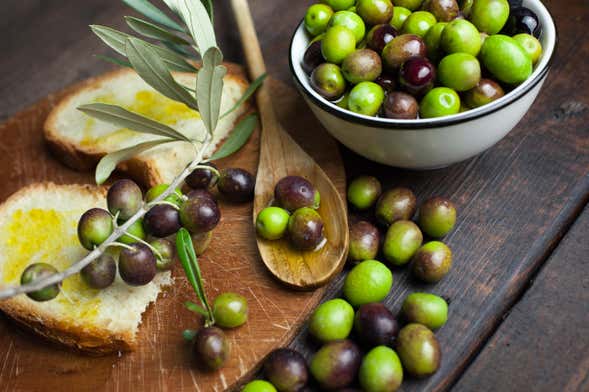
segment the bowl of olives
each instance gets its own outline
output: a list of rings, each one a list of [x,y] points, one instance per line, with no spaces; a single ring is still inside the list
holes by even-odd
[[[310,6],[292,38],[289,59],[295,83],[312,111],[328,131],[348,148],[369,159],[392,166],[415,169],[432,169],[447,166],[475,156],[494,145],[512,130],[527,112],[537,96],[547,76],[555,49],[557,35],[553,18],[540,0],[324,0]]]

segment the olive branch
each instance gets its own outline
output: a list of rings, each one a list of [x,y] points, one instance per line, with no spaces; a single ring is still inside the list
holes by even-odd
[[[122,66],[130,67],[149,85],[161,94],[190,108],[199,111],[207,132],[203,140],[193,140],[171,127],[116,105],[100,103],[82,105],[77,108],[88,115],[100,120],[141,133],[160,136],[155,140],[144,142],[108,154],[101,159],[96,168],[95,179],[97,184],[104,183],[120,163],[162,144],[173,142],[187,142],[194,148],[194,159],[174,179],[163,193],[148,203],[144,203],[138,211],[124,223],[117,225],[110,236],[86,256],[65,270],[23,285],[6,288],[0,291],[0,300],[20,294],[33,292],[61,282],[66,278],[79,272],[98,257],[110,246],[118,244],[117,240],[155,204],[160,203],[175,191],[192,171],[198,168],[211,169],[205,163],[232,155],[247,142],[257,123],[257,116],[251,113],[239,122],[221,147],[211,156],[205,159],[205,154],[209,147],[219,119],[234,111],[250,97],[263,82],[265,74],[252,82],[238,101],[225,113],[220,113],[224,77],[226,73],[222,53],[217,44],[213,26],[213,11],[212,0],[164,0],[165,5],[182,21],[177,22],[147,0],[121,0],[127,5],[146,17],[149,21],[134,17],[125,17],[127,24],[133,31],[146,38],[158,41],[153,43],[138,37],[104,26],[92,25],[91,29],[102,41],[125,59],[106,56],[98,56],[104,60]],[[194,88],[182,85],[175,80],[173,72],[189,72],[195,74]],[[187,268],[186,262],[181,262],[190,279],[194,274],[194,268]],[[197,290],[198,297],[210,313],[208,304]],[[200,67],[193,66],[192,59],[202,59]]]

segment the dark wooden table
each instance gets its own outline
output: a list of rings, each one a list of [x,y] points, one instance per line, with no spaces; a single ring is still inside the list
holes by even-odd
[[[503,141],[480,156],[446,169],[424,172],[400,170],[374,164],[342,148],[348,175],[371,174],[378,176],[386,186],[403,185],[411,187],[421,200],[433,195],[444,195],[455,201],[459,209],[459,225],[447,239],[455,254],[454,272],[436,286],[424,286],[411,281],[404,270],[395,271],[394,290],[387,303],[396,311],[408,291],[427,290],[451,299],[449,323],[436,334],[443,348],[442,368],[433,376],[421,381],[404,382],[403,390],[514,391],[589,391],[589,219],[589,56],[589,9],[586,0],[545,1],[556,18],[560,39],[554,66],[538,99],[524,119]],[[96,23],[122,27],[122,15],[132,13],[116,0],[3,0],[0,27],[0,121],[51,92],[111,67],[92,56],[109,52],[88,30],[88,24]],[[290,84],[287,51],[290,35],[310,1],[252,0],[251,4],[270,74]],[[227,0],[217,2],[217,30],[226,58],[239,62],[242,58],[237,31],[230,14]],[[302,331],[292,345],[307,353],[313,348]],[[330,286],[329,295],[336,296],[341,286],[341,277]]]

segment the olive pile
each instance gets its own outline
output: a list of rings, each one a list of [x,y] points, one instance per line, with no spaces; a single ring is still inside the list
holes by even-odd
[[[325,98],[343,108],[359,114],[396,119],[408,119],[442,117],[483,106],[503,96],[506,91],[526,81],[543,52],[538,38],[542,31],[537,16],[530,10],[519,5],[512,7],[507,0],[394,0],[394,4],[389,0],[324,0],[319,4],[310,5],[303,22],[307,31],[313,38],[303,56],[302,67],[309,76],[312,88]]]
[[[306,251],[313,250],[320,246],[324,239],[322,218],[317,211],[320,203],[320,194],[310,182],[301,176],[288,176],[283,178],[276,184],[274,194],[274,205],[267,207],[260,211],[256,219],[256,231],[259,236],[268,240],[277,240],[287,235],[292,245],[297,249]]]

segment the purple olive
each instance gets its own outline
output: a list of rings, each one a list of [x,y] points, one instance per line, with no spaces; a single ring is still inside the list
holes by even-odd
[[[368,260],[375,258],[379,250],[380,234],[375,226],[368,222],[364,221],[360,221],[350,225],[349,232],[350,230],[349,250],[348,259],[353,262]]]
[[[220,220],[221,214],[216,202],[205,194],[201,192],[192,192],[188,195],[188,199],[183,204],[179,212],[181,224],[191,232],[196,233],[208,232],[215,228]]]
[[[304,54],[302,63],[301,64],[304,71],[309,75],[311,74],[313,70],[321,64],[325,62],[324,58],[321,51],[321,41],[319,40],[310,44],[307,48]]]
[[[229,168],[221,171],[221,175],[218,181],[217,186],[220,193],[226,198],[231,201],[238,202],[252,201],[254,195],[255,177],[246,170],[238,168]]]
[[[136,183],[128,179],[124,179],[116,182],[110,187],[107,193],[107,201],[108,209],[114,217],[118,212],[118,219],[123,220],[127,220],[137,212],[143,203],[143,198],[142,191]]]
[[[413,58],[406,61],[401,67],[399,74],[401,86],[409,93],[415,96],[421,96],[423,95],[433,88],[434,83],[436,76],[435,66],[426,58]]]
[[[366,43],[369,48],[381,53],[385,46],[389,42],[398,35],[398,31],[389,24],[380,24],[375,26],[368,32],[367,39]]]
[[[419,106],[416,99],[412,95],[402,92],[392,92],[387,95],[383,104],[383,113],[384,117],[395,119],[416,119],[419,111]]]
[[[328,343],[321,348],[313,357],[310,364],[310,370],[312,374],[322,387],[326,389],[335,389],[347,387],[353,382],[357,375],[361,362],[361,354],[360,350],[356,344],[349,340],[341,340]]]
[[[291,349],[281,348],[270,353],[264,363],[264,375],[277,390],[281,392],[297,392],[306,386],[309,377],[307,365],[304,357],[298,352]]]
[[[210,370],[217,370],[224,366],[230,354],[230,345],[223,331],[216,327],[206,327],[200,329],[197,333],[194,338],[192,347],[194,356],[196,360]]]
[[[287,176],[278,181],[275,187],[274,194],[275,201],[283,208],[291,212],[297,209],[305,207],[318,208],[320,199],[319,193],[309,181],[302,177],[298,176]]]
[[[102,289],[111,285],[115,280],[117,268],[115,260],[108,254],[104,253],[82,269],[80,273],[81,276],[88,286],[97,289]]]
[[[403,34],[396,37],[387,44],[383,50],[382,53],[383,64],[385,69],[392,72],[396,72],[401,66],[404,63],[411,58],[416,57],[426,57],[426,47],[423,40],[419,36],[411,34]]]
[[[380,303],[370,303],[361,306],[356,313],[354,327],[361,341],[369,348],[381,345],[385,345],[390,346],[393,342],[399,331],[399,326],[397,321],[394,317],[390,310]]]
[[[140,286],[145,285],[151,282],[157,273],[156,258],[150,248],[141,243],[136,243],[131,245],[130,244],[131,249],[124,248],[121,252],[119,258],[119,273],[122,279],[128,284],[132,286]]]
[[[211,170],[203,168],[196,168],[185,180],[186,184],[193,189],[208,189],[214,186],[217,182],[218,178],[215,173]],[[215,165],[211,163],[207,163],[203,165],[212,167],[216,169]]]
[[[295,210],[289,219],[288,226],[288,231],[291,242],[297,249],[304,250],[313,250],[323,241],[323,222],[320,215],[313,209],[306,207],[304,207],[297,210]]]
[[[389,74],[384,74],[384,73],[377,77],[374,81],[374,82],[380,85],[386,93],[391,93],[395,90],[397,85],[396,78]]]
[[[152,207],[146,214],[143,222],[145,230],[150,234],[155,237],[161,238],[166,237],[175,233],[181,228],[179,211],[174,207],[167,204],[159,204]]]

